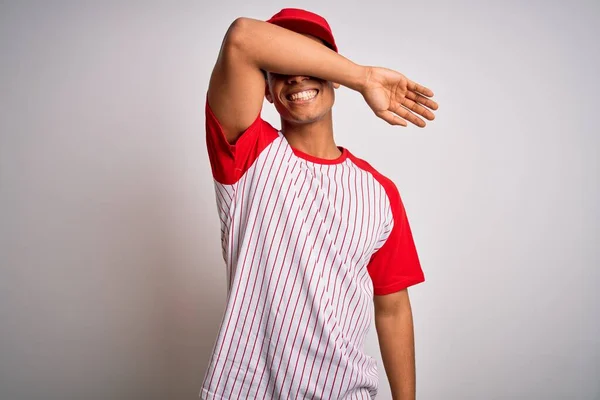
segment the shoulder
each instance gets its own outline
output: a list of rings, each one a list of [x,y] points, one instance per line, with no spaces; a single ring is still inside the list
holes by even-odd
[[[385,189],[385,191],[389,198],[391,203],[395,203],[399,198],[399,193],[398,189],[396,185],[390,178],[386,176],[373,166],[367,161],[359,157],[348,151],[348,158],[358,167],[367,172],[371,174],[376,181]]]

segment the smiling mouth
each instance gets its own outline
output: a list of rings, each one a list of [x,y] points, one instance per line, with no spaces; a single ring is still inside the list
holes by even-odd
[[[317,89],[309,89],[304,91],[291,94],[286,96],[287,100],[293,103],[300,103],[307,102],[315,98],[319,92]]]

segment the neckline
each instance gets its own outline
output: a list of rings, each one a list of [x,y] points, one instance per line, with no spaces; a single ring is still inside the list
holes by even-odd
[[[284,135],[280,132],[279,133],[286,141],[289,147],[291,148],[295,155],[305,160],[313,163],[330,165],[333,164],[338,164],[343,162],[347,159],[348,155],[348,151],[345,147],[341,146],[335,146],[340,150],[341,154],[337,158],[333,159],[320,158],[310,154],[304,152],[291,146],[286,140]]]
[[[335,146],[341,151],[341,155],[334,159],[327,159],[314,156],[292,147],[291,148],[291,144],[290,147],[295,154],[297,156],[308,161],[319,164],[338,164],[343,162],[347,157],[347,149],[341,146]]]

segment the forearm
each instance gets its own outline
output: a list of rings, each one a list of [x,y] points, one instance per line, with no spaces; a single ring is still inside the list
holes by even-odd
[[[416,390],[415,367],[414,334],[412,313],[409,307],[393,314],[375,313],[375,321],[378,337],[382,358],[394,400],[403,400],[414,399]]]
[[[237,51],[242,52],[245,57],[259,68],[268,71],[288,75],[307,75],[338,83],[354,90],[360,91],[366,80],[368,68],[355,63],[323,45],[300,34],[267,22],[249,18],[239,18],[233,23],[228,35],[232,44],[236,46]]]

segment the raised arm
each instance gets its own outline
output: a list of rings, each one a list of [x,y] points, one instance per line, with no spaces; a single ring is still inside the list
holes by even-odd
[[[259,66],[248,54],[244,46],[245,37],[248,33],[247,25],[245,19],[241,18],[234,21],[230,26],[223,40],[218,58],[212,72],[207,95],[209,105],[219,121],[228,142],[234,144],[237,139],[252,123],[258,115],[261,109],[265,93],[265,80]]]
[[[241,17],[235,20],[229,28],[224,38],[220,53],[212,74],[208,91],[208,101],[225,132],[227,138],[232,144],[247,129],[256,118],[262,106],[265,90],[265,81],[261,70],[269,71],[287,75],[307,75],[338,83],[361,93],[376,115],[393,125],[406,125],[405,119],[397,118],[398,115],[420,126],[425,126],[424,122],[408,109],[429,119],[434,119],[433,114],[422,105],[437,110],[437,104],[426,97],[434,95],[432,91],[409,80],[400,73],[389,69],[358,65],[332,50],[300,34],[273,24],[254,19]]]

